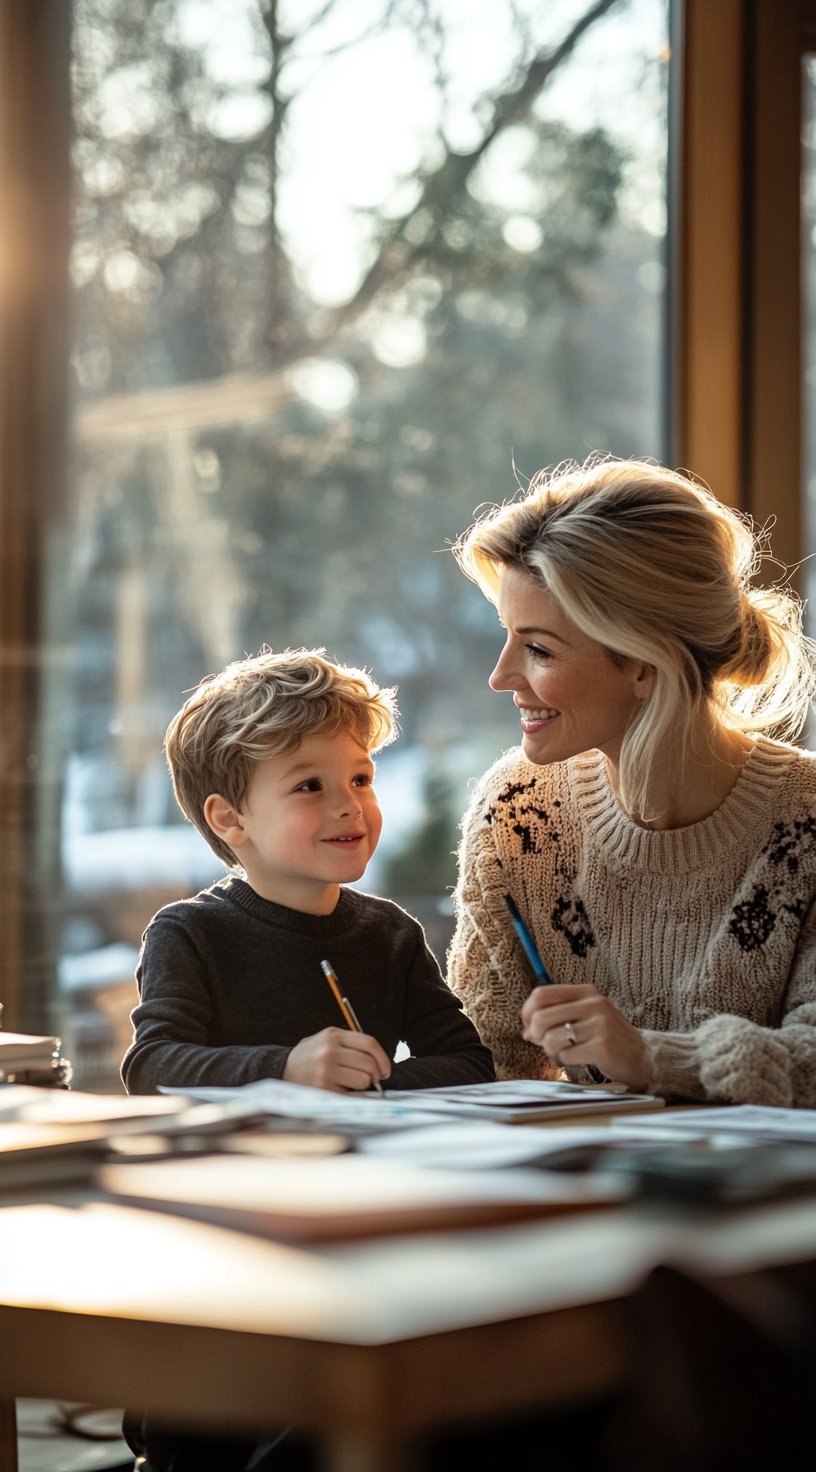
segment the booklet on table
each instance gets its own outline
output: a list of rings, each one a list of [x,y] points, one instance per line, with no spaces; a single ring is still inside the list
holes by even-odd
[[[507,1124],[530,1123],[574,1115],[660,1109],[662,1101],[651,1096],[631,1094],[614,1086],[585,1085],[565,1082],[526,1080],[422,1090],[392,1091],[383,1094],[340,1094],[270,1079],[235,1088],[205,1087],[184,1089],[187,1098],[216,1103],[238,1100],[250,1101],[271,1116],[307,1120],[348,1130],[373,1131],[404,1128],[429,1123],[432,1118],[490,1120]]]

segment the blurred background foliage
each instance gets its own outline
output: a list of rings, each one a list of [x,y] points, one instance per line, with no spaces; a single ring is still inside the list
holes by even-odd
[[[623,455],[659,454],[666,53],[653,40],[665,32],[664,0],[486,1],[465,15],[449,0],[74,0],[75,318],[75,470],[69,570],[52,615],[76,650],[58,735],[67,772],[64,826],[66,954],[90,954],[137,938],[155,903],[199,886],[207,861],[151,872],[148,833],[167,845],[180,824],[161,757],[162,732],[185,692],[205,674],[261,646],[318,645],[400,687],[403,737],[380,761],[386,825],[382,857],[367,882],[392,895],[444,895],[456,877],[453,851],[468,782],[518,736],[511,706],[485,684],[501,643],[494,611],[459,573],[447,548],[483,505],[513,495],[539,467],[600,450]],[[592,97],[627,46],[632,106],[650,120],[644,143],[593,115]],[[411,84],[418,99],[386,179],[375,147],[392,91],[396,111]],[[326,179],[350,172],[347,236],[326,190],[302,180],[309,151],[326,151]],[[501,56],[483,44],[465,97],[467,25],[498,26]],[[589,99],[583,111],[547,104],[559,85]],[[135,830],[146,846],[140,880],[133,879]],[[346,143],[350,115],[359,118],[356,144]],[[370,148],[372,182],[361,185]]]

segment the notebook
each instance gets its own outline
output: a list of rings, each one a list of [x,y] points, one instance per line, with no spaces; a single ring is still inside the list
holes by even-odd
[[[313,1243],[414,1232],[483,1227],[617,1204],[626,1195],[624,1185],[530,1172],[445,1172],[353,1155],[338,1155],[321,1159],[263,1159],[222,1156],[144,1164],[102,1165],[96,1181],[109,1193],[134,1205],[162,1210],[290,1242]]]
[[[664,1101],[648,1094],[633,1094],[621,1085],[535,1080],[516,1080],[398,1092],[395,1096],[409,1107],[426,1108],[446,1115],[516,1124],[541,1122],[570,1115],[648,1111],[662,1108]]]

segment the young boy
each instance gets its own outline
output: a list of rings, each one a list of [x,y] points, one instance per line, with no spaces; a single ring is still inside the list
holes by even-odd
[[[129,1093],[152,1093],[159,1086],[238,1085],[270,1077],[337,1091],[362,1091],[383,1080],[390,1089],[479,1082],[494,1078],[492,1057],[446,984],[417,923],[393,903],[343,887],[362,876],[379,840],[382,819],[374,792],[372,754],[394,738],[394,692],[380,690],[365,672],[335,665],[320,652],[302,650],[238,661],[199,686],[167,729],[167,754],[180,807],[234,873],[198,895],[163,908],[147,927],[137,975],[141,1002],[134,1012],[135,1039],[123,1062],[122,1076]],[[364,1030],[348,1031],[320,965],[330,960]],[[412,1057],[397,1064],[392,1061],[399,1040],[407,1042]]]

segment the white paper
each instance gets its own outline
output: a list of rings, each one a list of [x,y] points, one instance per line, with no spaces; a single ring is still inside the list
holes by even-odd
[[[500,1123],[463,1122],[455,1124],[440,1123],[384,1135],[371,1136],[356,1142],[357,1151],[367,1155],[435,1169],[456,1170],[487,1170],[525,1165],[564,1150],[582,1146],[624,1147],[630,1143],[628,1136],[618,1133],[613,1136],[607,1127],[560,1127],[512,1129]]]
[[[270,1079],[238,1087],[202,1087],[179,1090],[161,1088],[161,1092],[170,1094],[178,1092],[193,1100],[223,1104],[233,1101],[255,1105],[259,1111],[274,1116],[307,1120],[339,1128],[378,1129],[400,1128],[427,1123],[430,1117],[439,1117],[439,1111],[434,1107],[420,1108],[413,1099],[404,1105],[399,1094],[384,1097],[377,1094],[346,1095]]]
[[[612,1121],[613,1132],[634,1131],[643,1138],[647,1135],[658,1137],[730,1135],[749,1136],[756,1139],[816,1140],[816,1110],[792,1109],[767,1106],[739,1105],[740,1106],[665,1111],[655,1116],[639,1116],[636,1124],[623,1119]]]

